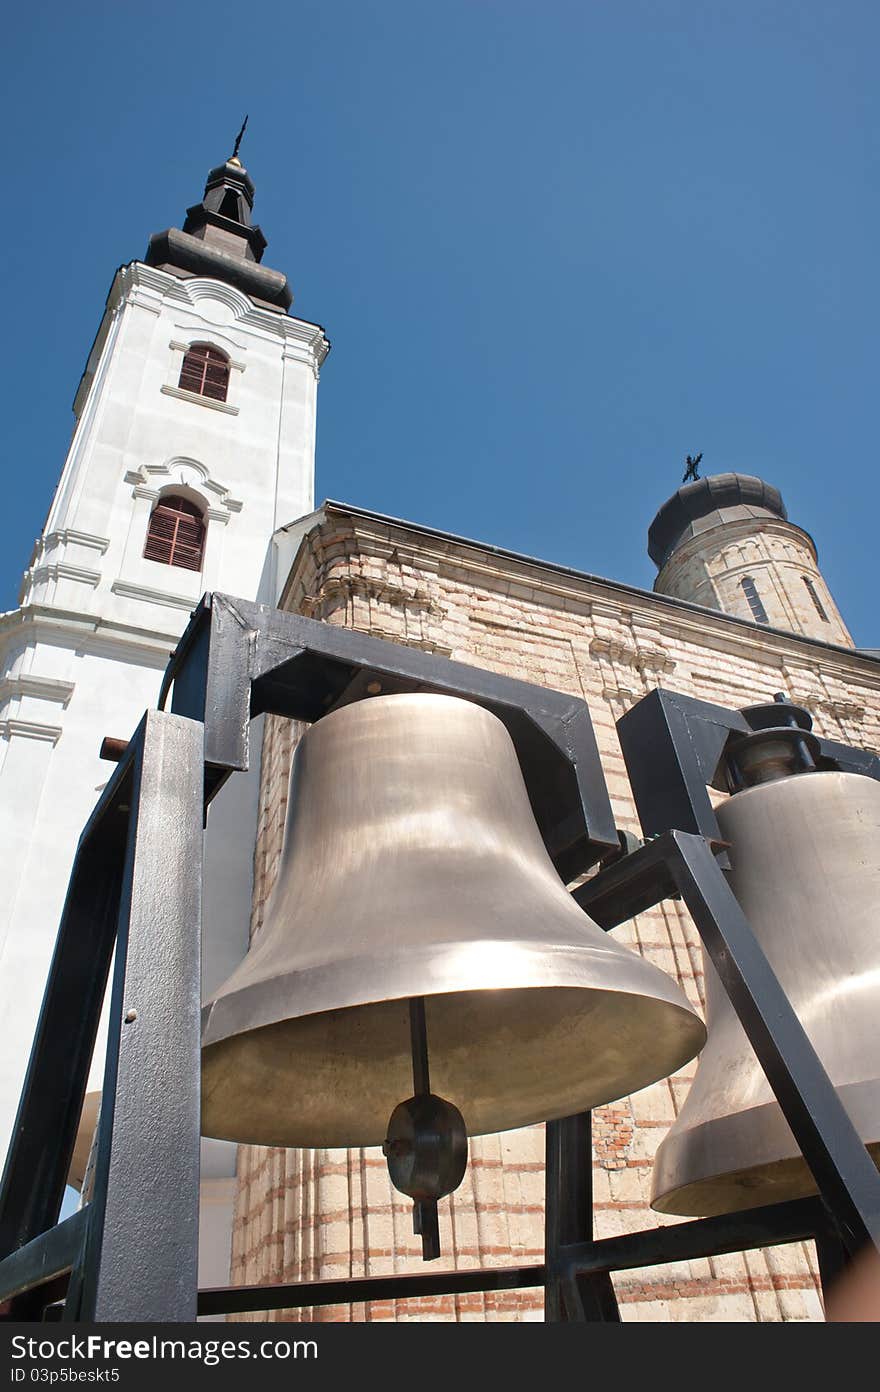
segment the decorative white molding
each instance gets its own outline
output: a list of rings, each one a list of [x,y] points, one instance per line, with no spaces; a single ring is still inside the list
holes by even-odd
[[[176,609],[183,609],[189,612],[195,609],[198,603],[198,597],[186,596],[163,591],[117,579],[111,586],[112,592],[123,597],[153,604],[157,604]]]
[[[121,300],[140,292],[139,302],[151,308],[154,297],[201,312],[198,307],[201,301],[213,299],[229,308],[237,321],[262,332],[267,338],[298,342],[310,348],[316,369],[322,364],[330,346],[321,326],[255,305],[244,294],[221,282],[201,277],[182,279],[136,260],[121,268],[116,277],[108,299],[108,307],[113,310]]]
[[[0,680],[0,701],[15,697],[31,697],[59,703],[63,706],[67,705],[75,689],[75,683],[32,673],[17,675],[8,675]]]
[[[330,348],[330,344],[321,326],[289,316],[284,316],[281,321],[281,329],[288,348],[293,344],[307,350],[314,359],[317,367],[321,366]]]
[[[295,341],[286,343],[282,356],[283,362],[294,362],[309,367],[312,371],[317,382],[320,376],[320,367],[329,349],[329,343],[321,333],[320,337],[312,336],[300,342]]]
[[[235,319],[242,319],[254,310],[253,302],[242,292],[223,282],[203,277],[195,277],[183,282],[185,286],[190,303],[197,307],[202,301],[216,301],[232,311]]]
[[[124,476],[124,481],[133,485],[133,496],[145,498],[155,502],[163,492],[176,485],[183,485],[203,494],[213,495],[219,508],[224,510],[225,514],[241,512],[243,505],[242,501],[231,496],[227,487],[211,476],[209,469],[199,461],[188,457],[176,456],[161,464],[145,464],[138,471],[128,470]],[[219,509],[211,507],[209,502],[208,516],[215,520],[228,520],[228,515],[222,519],[217,515]]]
[[[60,738],[62,733],[62,727],[13,718],[4,720],[0,720],[0,736],[10,740],[15,737],[32,739],[49,742],[54,746]]]
[[[253,304],[246,295],[219,281],[200,277],[183,279],[140,262],[130,262],[117,273],[107,303],[108,314],[113,314],[129,302],[158,315],[164,305],[174,305],[190,311],[210,327],[207,335],[222,338],[223,329],[229,326],[210,313],[211,302],[232,315],[232,321],[267,341],[283,343],[286,357],[308,367],[316,381],[331,345],[320,326]],[[193,325],[176,322],[175,327],[187,334],[197,331]],[[236,345],[236,352],[243,352],[243,345]]]
[[[33,603],[0,614],[0,655],[6,643],[47,642],[59,647],[109,656],[120,656],[125,660],[136,658],[156,667],[157,672],[164,670],[169,656],[179,640],[179,627],[162,632],[152,627],[147,629],[72,610],[63,610],[54,606]]]
[[[42,583],[48,580],[68,580],[95,588],[100,583],[101,577],[100,572],[62,562],[39,565],[26,572],[25,585],[34,585]]]
[[[181,329],[188,334],[187,339],[183,340],[172,339],[169,343],[169,348],[177,352],[185,354],[194,343],[206,342],[209,338],[217,341],[216,345],[227,354],[229,367],[243,373],[246,368],[246,363],[234,360],[229,353],[230,349],[238,352],[247,351],[246,346],[235,343],[214,329],[204,330],[178,324],[174,326]]]
[[[38,544],[45,551],[55,544],[70,545],[77,545],[85,548],[97,550],[100,554],[104,554],[110,545],[110,538],[86,533],[67,528],[46,533],[40,540]]]
[[[240,408],[227,402],[223,402],[171,385],[163,384],[160,389],[161,393],[224,413],[238,416]]]

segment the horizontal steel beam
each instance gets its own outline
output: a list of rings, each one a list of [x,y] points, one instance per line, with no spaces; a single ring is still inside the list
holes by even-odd
[[[334,707],[374,695],[416,692],[451,695],[480,704],[504,722],[517,751],[535,816],[548,850],[563,879],[571,880],[619,844],[588,706],[581,697],[537,685],[391,641],[220,594],[204,597],[172,658],[163,684],[162,701],[173,686],[172,711],[205,723],[206,794],[210,799],[231,771],[248,768],[250,719],[265,712],[313,723]]]
[[[546,1268],[543,1264],[516,1268],[480,1268],[434,1273],[346,1279],[331,1281],[203,1289],[198,1294],[198,1312],[200,1316],[325,1305],[353,1303],[543,1287]]]
[[[4,1302],[22,1293],[44,1284],[71,1270],[78,1263],[82,1251],[88,1214],[87,1208],[77,1211],[59,1224],[36,1237],[0,1262],[0,1302]]]
[[[649,839],[672,829],[703,836],[712,843],[721,835],[707,785],[725,793],[728,789],[724,754],[732,737],[742,736],[759,727],[752,723],[757,707],[733,710],[659,687],[637,702],[617,723],[618,736],[643,833]],[[817,736],[818,765],[880,779],[880,758],[875,754]],[[807,713],[785,701],[778,706],[781,724],[798,723],[807,732],[811,723]],[[724,849],[718,857],[723,868],[730,868]]]
[[[669,834],[650,841],[628,855],[616,860],[605,869],[571,891],[572,897],[596,924],[607,931],[678,893],[669,865],[670,854],[674,848]]]
[[[559,1276],[626,1270],[667,1262],[676,1262],[811,1239],[827,1231],[828,1221],[820,1199],[804,1199],[711,1219],[669,1225],[621,1236],[562,1246],[558,1252]],[[533,1288],[544,1285],[547,1273],[544,1264],[517,1268],[488,1268],[331,1281],[204,1289],[199,1292],[198,1312],[201,1316],[314,1306]]]
[[[574,1274],[632,1269],[664,1263],[690,1260],[811,1239],[827,1228],[827,1217],[819,1199],[812,1198],[759,1208],[714,1218],[706,1218],[568,1246],[560,1250],[560,1263]]]

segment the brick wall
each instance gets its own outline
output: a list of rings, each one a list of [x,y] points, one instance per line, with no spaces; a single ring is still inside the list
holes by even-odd
[[[780,688],[811,710],[820,734],[877,750],[880,745],[880,669],[871,661],[679,606],[664,599],[542,567],[333,507],[304,540],[281,606],[585,697],[591,710],[618,825],[638,831],[614,723],[636,700],[659,685],[732,707],[767,699]],[[240,1147],[232,1279],[237,1283],[322,1279],[423,1270],[408,1199],[393,1190],[379,1149],[298,1151]],[[624,1320],[809,1320],[823,1317],[812,1244],[798,1245],[623,1273],[614,1280]],[[441,1205],[442,1267],[539,1263],[543,1255],[543,1128],[531,1128],[472,1140],[469,1168],[461,1188]],[[675,1076],[594,1112],[594,1184],[597,1236],[608,1236],[678,1219],[657,1216],[647,1208],[653,1154],[680,1107],[696,1064]],[[279,1312],[271,1318],[330,1320],[534,1320],[543,1317],[540,1292],[527,1291]],[[267,718],[255,874],[253,933],[258,933],[281,849],[291,748],[298,732],[290,722]],[[703,1006],[703,985],[699,937],[682,907],[671,900],[614,931],[617,938],[678,979],[692,1003]]]

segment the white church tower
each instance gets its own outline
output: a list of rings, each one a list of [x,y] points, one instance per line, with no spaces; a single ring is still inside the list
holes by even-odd
[[[98,754],[103,736],[129,737],[147,707],[156,704],[162,672],[193,607],[208,589],[275,602],[275,532],[313,508],[317,376],[329,346],[320,327],[291,317],[292,294],[285,275],[260,264],[266,240],[251,220],[254,185],[235,154],[209,174],[203,200],[188,210],[183,225],[152,236],[145,259],[125,265],[116,273],[74,403],[75,428],[59,485],[21,587],[19,608],[0,615],[0,1004],[5,1036],[0,1063],[0,1153],[8,1144],[78,836],[111,769]],[[212,809],[206,844],[206,991],[225,978],[247,948],[258,769],[232,781]],[[214,1169],[221,1209],[232,1186],[230,1155],[215,1142],[215,1151],[205,1156],[208,1186]],[[227,1213],[212,1236],[206,1224],[207,1267],[221,1268]],[[100,1071],[93,1067],[92,1087],[100,1087]]]

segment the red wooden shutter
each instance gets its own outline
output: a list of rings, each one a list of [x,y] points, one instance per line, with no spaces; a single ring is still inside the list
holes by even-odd
[[[144,551],[144,557],[161,563],[197,571],[201,570],[205,536],[205,529],[201,514],[196,505],[181,497],[166,497],[161,500],[151,515]]]
[[[193,344],[185,355],[178,384],[180,388],[220,401],[226,401],[229,379],[229,360],[223,352],[206,344]]]

